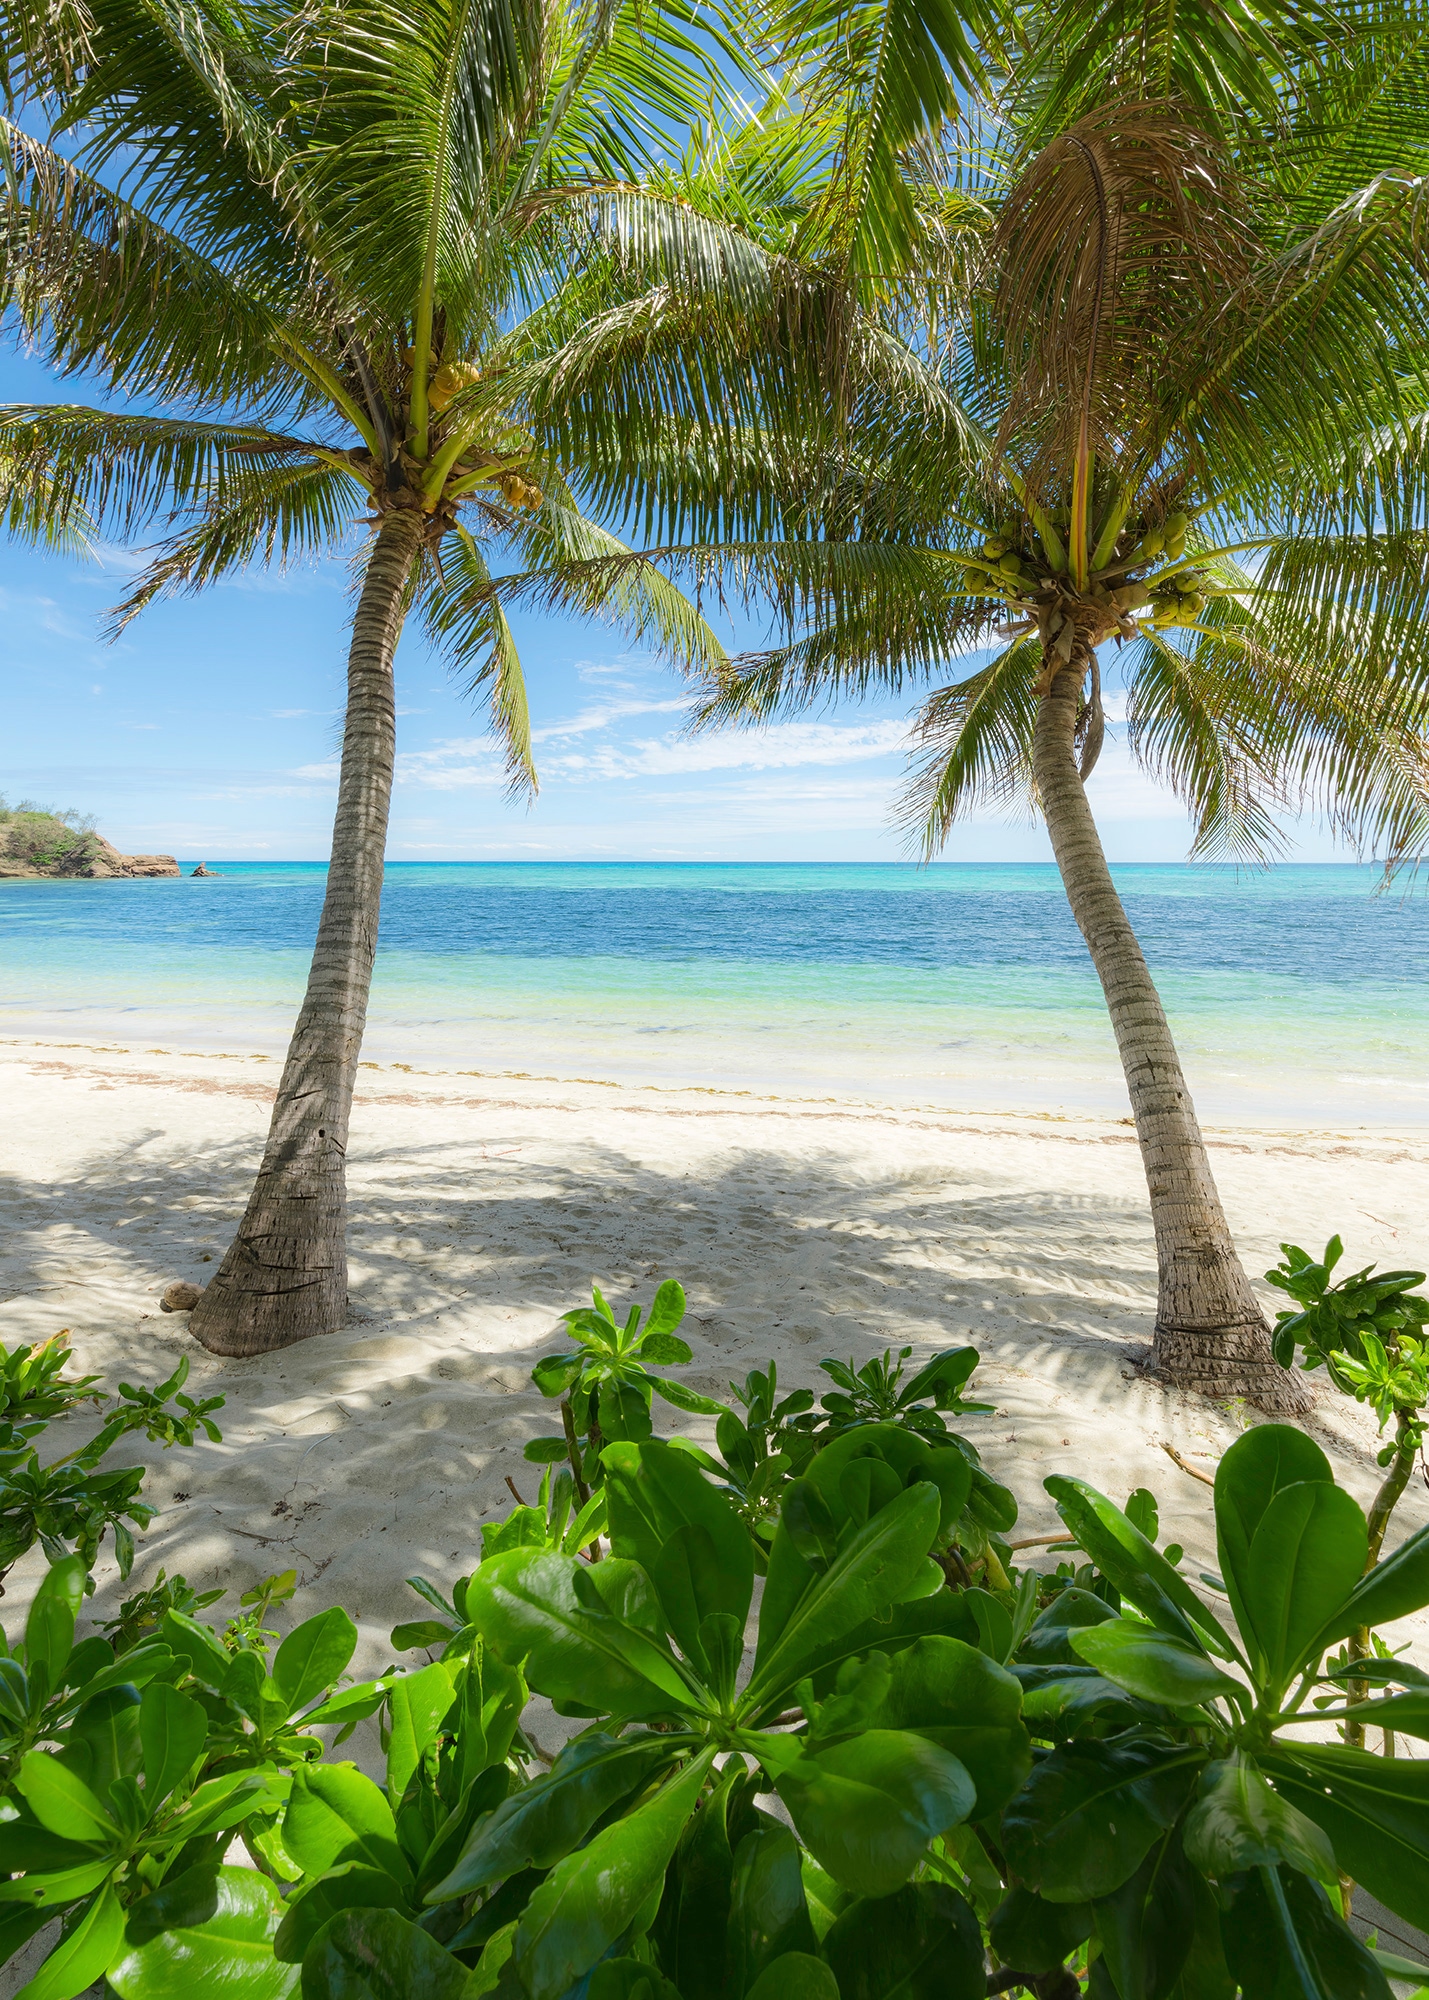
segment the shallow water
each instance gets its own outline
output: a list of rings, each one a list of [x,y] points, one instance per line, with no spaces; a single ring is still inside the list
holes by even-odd
[[[390,864],[365,1055],[380,1062],[1005,1108],[1125,1110],[1125,1096],[1098,986],[1051,866]],[[1251,877],[1228,869],[1157,865],[1113,870],[1167,1005],[1200,1111],[1214,1121],[1425,1124],[1429,1115],[1429,900],[1377,895],[1375,868],[1289,866]],[[0,1034],[189,1048],[282,1051],[301,992],[325,883],[321,864],[215,863],[220,879],[0,884]]]

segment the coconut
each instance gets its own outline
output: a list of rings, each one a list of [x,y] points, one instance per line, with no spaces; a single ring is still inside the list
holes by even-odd
[[[1189,526],[1189,517],[1184,511],[1175,511],[1166,517],[1164,525],[1165,534],[1168,542],[1179,537],[1184,539]]]
[[[1015,551],[1009,551],[1000,557],[998,564],[999,571],[1005,576],[1014,577],[1018,576],[1021,571],[1022,564],[1020,555]]]
[[[982,553],[987,559],[994,560],[1004,555],[1007,551],[1007,542],[1000,536],[993,536],[985,540],[982,545]]]

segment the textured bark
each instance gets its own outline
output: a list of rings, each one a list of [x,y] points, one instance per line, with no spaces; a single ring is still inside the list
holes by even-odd
[[[1100,979],[1121,1057],[1148,1184],[1158,1258],[1158,1303],[1153,1352],[1156,1371],[1175,1384],[1215,1397],[1240,1397],[1280,1414],[1299,1413],[1310,1405],[1304,1386],[1273,1359],[1268,1327],[1235,1250],[1175,1046],[1151,975],[1111,879],[1075,757],[1075,729],[1086,661],[1074,654],[1072,664],[1058,672],[1040,703],[1034,741],[1034,771],[1046,823],[1068,900]]]
[[[422,516],[395,510],[386,515],[373,547],[353,625],[339,791],[326,893],[305,997],[290,1043],[260,1170],[237,1234],[191,1316],[190,1329],[210,1351],[231,1355],[263,1353],[342,1327],[347,1315],[345,1154],[351,1105],[376,947],[395,748],[395,712],[392,664],[403,620],[405,591],[421,533]]]

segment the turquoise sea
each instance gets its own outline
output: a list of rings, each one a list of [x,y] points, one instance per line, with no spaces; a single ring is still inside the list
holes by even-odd
[[[1099,990],[1051,866],[750,865],[401,863],[389,865],[366,1056],[424,1067],[704,1086],[822,1098],[847,1095],[954,1106],[1125,1111],[1124,1093]],[[1378,894],[1374,867],[1284,866],[1256,876],[1216,867],[1119,866],[1114,875],[1162,989],[1201,1113],[1213,1122],[1429,1123],[1429,898]],[[213,863],[220,879],[0,884],[0,1034],[16,1038],[223,1051],[282,1051],[301,993],[325,882],[321,864]]]

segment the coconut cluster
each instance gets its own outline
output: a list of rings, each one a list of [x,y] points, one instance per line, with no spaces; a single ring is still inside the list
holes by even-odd
[[[1165,561],[1176,563],[1184,557],[1190,522],[1187,514],[1175,510],[1160,523],[1125,532],[1111,563],[1090,585],[1085,594],[1089,604],[1105,612],[1127,632],[1135,632],[1130,622],[1135,613],[1149,613],[1146,623],[1155,630],[1194,625],[1206,606],[1202,575],[1193,568],[1156,572],[1148,579],[1133,577],[1130,572]],[[1029,549],[1018,526],[1001,524],[983,541],[977,558],[965,558],[970,580],[1000,596],[1027,599],[1052,588],[1061,598],[1067,595],[1066,577],[1055,573],[1040,538],[1032,535]],[[1051,526],[1064,533],[1070,525],[1070,513],[1065,509],[1050,516]],[[1113,586],[1112,577],[1125,579]]]

